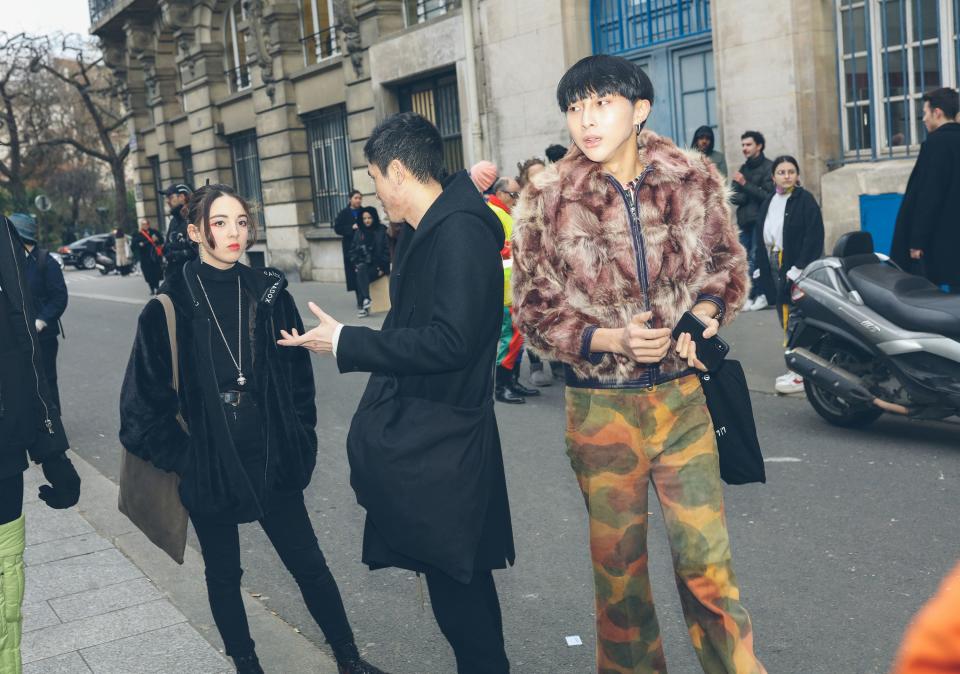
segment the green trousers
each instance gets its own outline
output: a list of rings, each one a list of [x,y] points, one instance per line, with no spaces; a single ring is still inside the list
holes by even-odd
[[[9,523],[0,525],[0,674],[20,674],[22,670],[20,647],[22,631],[22,614],[21,609],[24,593],[24,567],[23,554],[25,547],[25,517],[21,517]]]

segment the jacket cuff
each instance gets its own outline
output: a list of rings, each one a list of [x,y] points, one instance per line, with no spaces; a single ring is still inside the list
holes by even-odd
[[[581,340],[580,357],[593,365],[597,365],[601,363],[604,356],[601,352],[591,352],[592,339],[598,327],[590,325],[586,327],[582,333]]]
[[[695,303],[696,304],[703,302],[709,302],[718,307],[719,313],[717,317],[719,321],[726,312],[726,302],[719,296],[706,293],[700,293],[697,297]]]

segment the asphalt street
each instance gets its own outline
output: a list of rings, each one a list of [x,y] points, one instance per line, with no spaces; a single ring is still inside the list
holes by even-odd
[[[779,329],[772,310],[744,316],[724,332],[747,371],[768,473],[768,484],[726,488],[726,508],[742,598],[753,618],[757,651],[771,674],[859,674],[887,672],[906,623],[960,556],[960,520],[957,516],[960,479],[960,425],[884,417],[868,430],[833,429],[820,419],[802,396],[778,397],[772,394],[773,378],[783,371]],[[594,628],[593,592],[585,509],[564,451],[563,387],[555,385],[524,406],[497,406],[519,559],[513,568],[496,573],[503,608],[508,654],[515,672],[542,674],[593,672]],[[306,499],[322,546],[339,584],[360,645],[370,660],[394,674],[447,674],[455,671],[452,655],[436,627],[414,574],[399,570],[367,571],[359,560],[363,515],[349,486],[344,439],[366,377],[339,374],[331,359],[314,357],[321,457]],[[67,337],[60,350],[60,382],[65,424],[74,449],[112,481],[119,470],[118,403],[120,386],[142,304],[148,299],[144,280],[66,270],[71,299],[63,322]],[[299,598],[299,592],[256,524],[241,527],[246,587],[318,645],[324,640]],[[654,592],[671,673],[700,672],[685,630],[656,499],[652,497],[650,551]],[[298,283],[291,288],[303,313],[310,298],[342,321],[377,325],[381,317],[355,318],[353,299],[338,285]],[[565,636],[580,635],[584,645],[567,647]]]

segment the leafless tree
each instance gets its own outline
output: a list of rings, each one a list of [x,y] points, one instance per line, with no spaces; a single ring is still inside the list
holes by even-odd
[[[119,227],[123,228],[127,225],[128,211],[124,165],[130,151],[126,125],[128,114],[124,109],[113,75],[104,63],[103,56],[92,42],[76,35],[55,35],[34,40],[30,66],[31,72],[45,76],[45,98],[59,101],[48,108],[50,120],[43,128],[37,128],[38,144],[44,147],[70,147],[76,152],[104,163],[108,166],[114,189],[114,216]]]

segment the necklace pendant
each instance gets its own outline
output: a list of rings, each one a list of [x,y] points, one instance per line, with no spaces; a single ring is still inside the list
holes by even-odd
[[[237,384],[240,386],[244,386],[247,382],[247,380],[241,371],[238,376],[237,380]]]

